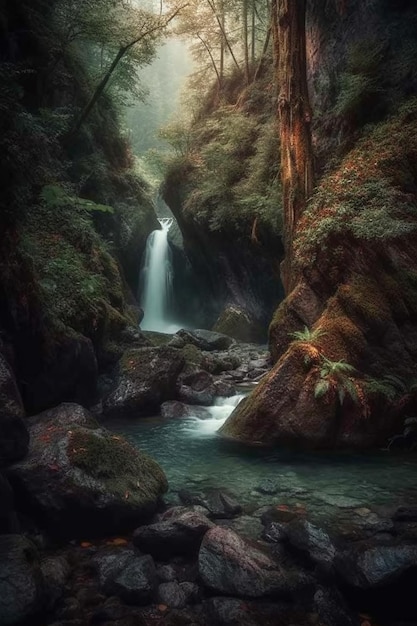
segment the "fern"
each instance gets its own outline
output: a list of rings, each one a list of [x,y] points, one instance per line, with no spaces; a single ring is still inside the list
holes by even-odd
[[[323,397],[328,393],[330,386],[330,381],[322,379],[320,379],[316,384],[315,386],[314,395],[316,399]]]
[[[324,356],[322,356],[323,364],[320,370],[320,375],[323,379],[328,376],[332,376],[336,377],[341,376],[346,376],[347,374],[351,374],[355,372],[355,368],[351,365],[343,360],[339,361],[332,361],[328,359]]]
[[[304,330],[300,331],[296,331],[288,334],[296,341],[309,342],[313,342],[322,336],[326,334],[323,330],[319,328],[311,330],[306,326],[304,326]]]

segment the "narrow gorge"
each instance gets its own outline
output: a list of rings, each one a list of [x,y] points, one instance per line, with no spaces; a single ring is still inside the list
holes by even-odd
[[[417,562],[417,10],[413,0],[187,0],[3,0],[0,13],[0,626],[416,626]]]

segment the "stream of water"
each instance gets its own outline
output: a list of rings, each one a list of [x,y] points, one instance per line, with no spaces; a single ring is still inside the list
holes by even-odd
[[[393,506],[397,504],[417,502],[417,460],[412,457],[399,457],[383,451],[370,455],[320,454],[316,453],[304,454],[280,450],[249,449],[223,440],[216,433],[243,396],[239,395],[229,398],[219,399],[215,406],[206,408],[202,416],[200,406],[195,416],[181,419],[164,419],[160,417],[152,417],[133,421],[118,421],[109,427],[124,435],[138,448],[148,453],[160,463],[168,478],[172,496],[180,487],[195,490],[211,488],[225,488],[232,492],[241,504],[254,508],[273,503],[305,507],[310,517],[316,521],[327,520],[341,513],[347,514],[351,509],[363,507]],[[277,493],[270,495],[260,493],[259,489],[267,481],[275,482],[279,487]]]
[[[141,329],[166,333],[174,333],[182,327],[173,321],[169,315],[172,309],[173,289],[172,255],[168,240],[168,234],[173,222],[173,218],[162,218],[158,220],[161,225],[161,229],[154,230],[148,237],[145,253],[140,275],[140,290],[139,299],[144,311],[144,317],[141,323]]]

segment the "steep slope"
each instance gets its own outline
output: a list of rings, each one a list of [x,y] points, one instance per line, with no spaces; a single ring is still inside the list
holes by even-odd
[[[129,146],[119,129],[116,112],[108,95],[102,98],[77,136],[71,138],[69,132],[74,119],[89,97],[91,89],[83,55],[77,47],[61,48],[49,16],[55,3],[19,1],[5,3],[0,12],[0,27],[2,31],[0,109],[0,142],[3,159],[2,174],[0,270],[0,316],[1,350],[14,370],[28,411],[36,411],[66,400],[91,404],[96,394],[97,369],[118,356],[117,344],[128,326],[137,326],[138,314],[129,288],[136,289],[138,278],[138,261],[148,233],[158,224],[144,181],[136,175]]]

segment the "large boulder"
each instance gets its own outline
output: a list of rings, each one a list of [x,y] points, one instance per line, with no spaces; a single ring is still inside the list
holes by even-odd
[[[241,308],[229,304],[221,313],[212,330],[216,332],[224,334],[239,341],[251,343],[258,343],[266,341],[266,333],[261,323],[257,322],[248,312]]]
[[[104,405],[104,411],[106,415],[115,416],[138,416],[158,411],[161,404],[166,401],[176,399],[177,394],[176,389],[177,379],[184,365],[184,357],[178,349],[165,346],[158,347],[146,347],[126,351],[119,363],[114,387],[106,399]]]
[[[417,398],[411,384],[417,367],[417,253],[416,220],[410,218],[417,205],[415,178],[415,156],[417,148],[417,105],[412,100],[394,116],[379,125],[348,152],[335,170],[322,177],[295,231],[291,269],[285,262],[282,269],[288,294],[277,310],[271,323],[269,337],[271,353],[275,366],[246,401],[237,408],[222,428],[223,435],[250,443],[286,445],[302,447],[360,449],[386,447],[390,439],[404,431],[404,418],[415,414]]]
[[[43,577],[38,554],[34,545],[22,535],[0,535],[0,624],[4,626],[16,624],[37,614],[43,607],[45,601]]]
[[[345,584],[360,589],[369,589],[388,586],[399,579],[403,574],[414,573],[413,579],[415,583],[415,573],[417,569],[417,544],[399,544],[397,545],[357,546],[348,551],[342,553],[336,558],[335,563],[338,574]]]
[[[151,555],[142,555],[129,548],[121,549],[110,549],[95,556],[93,560],[93,565],[98,572],[99,582],[102,591],[108,595],[116,595],[129,604],[143,604],[151,602],[157,588],[157,577],[155,565]]]
[[[98,368],[95,350],[92,341],[83,335],[74,333],[61,336],[50,352],[44,355],[41,366],[33,366],[27,375],[28,379],[24,389],[25,404],[32,413],[37,413],[49,407],[54,406],[63,401],[79,403],[84,406],[91,406],[97,399]]]
[[[25,413],[20,393],[15,378],[9,365],[0,352],[0,467],[18,460],[24,457],[27,452],[29,439],[28,431],[23,420]]]
[[[187,490],[180,490],[178,495],[182,503],[186,505],[191,505],[204,507],[208,512],[209,517],[218,519],[225,518],[231,518],[242,513],[242,506],[235,500],[234,496],[223,490],[213,488],[203,492],[191,492]]]
[[[78,405],[65,403],[29,420],[30,426],[30,442],[29,453],[25,459],[9,468],[8,475],[16,492],[18,506],[26,509],[54,534],[66,537],[91,536],[123,531],[138,524],[148,518],[156,509],[160,498],[167,488],[166,478],[158,464],[146,455],[135,449],[122,437],[100,428],[89,412]]]
[[[198,348],[205,351],[222,350],[226,350],[234,343],[234,339],[224,334],[203,329],[198,329],[191,331],[181,329],[176,334],[186,342],[194,345]]]
[[[263,597],[272,595],[287,594],[294,590],[297,583],[292,574],[285,570],[266,553],[246,542],[239,536],[231,530],[217,526],[207,532],[201,545],[198,562],[200,579],[212,590],[224,594],[229,594],[241,597]]]
[[[292,546],[303,554],[314,563],[318,565],[324,570],[331,569],[336,555],[336,549],[332,541],[326,531],[316,526],[305,519],[298,519],[287,525],[286,532],[287,538]]]
[[[179,514],[154,524],[140,527],[134,532],[133,539],[134,545],[144,552],[149,553],[158,558],[165,559],[175,555],[189,555],[197,552],[199,548],[204,535],[214,525],[207,517],[197,512],[189,511],[181,512],[180,510]]]

